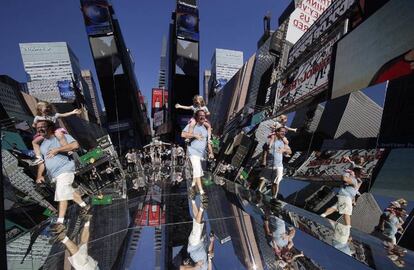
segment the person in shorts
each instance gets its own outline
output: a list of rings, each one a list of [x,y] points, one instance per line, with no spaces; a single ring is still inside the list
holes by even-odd
[[[363,180],[360,179],[362,171],[362,166],[354,166],[353,173],[346,172],[342,177],[343,183],[337,194],[337,202],[332,206],[325,211],[321,216],[325,217],[335,212],[339,212],[339,214],[344,215],[344,219],[345,225],[351,225],[351,217],[353,209],[353,205],[355,197],[357,194],[360,186]]]
[[[204,190],[202,185],[201,178],[204,175],[201,162],[205,158],[206,148],[208,148],[209,158],[214,158],[214,157],[211,145],[208,142],[208,132],[206,128],[203,124],[206,119],[205,111],[200,110],[195,113],[195,117],[197,122],[192,132],[190,132],[190,123],[183,129],[181,136],[185,139],[196,139],[192,140],[187,149],[189,158],[191,162],[193,174],[193,178],[191,186],[192,190],[196,185],[201,195],[201,199],[203,202],[206,198]]]
[[[269,155],[267,156],[270,161],[266,162],[267,166],[266,168],[263,168],[260,176],[261,182],[259,186],[259,191],[263,191],[264,186],[267,181],[270,181],[272,184],[272,197],[276,198],[279,190],[279,186],[281,181],[283,177],[283,154],[291,154],[292,152],[289,146],[285,144],[283,140],[287,131],[285,127],[280,127],[276,129],[274,138],[270,141],[269,146]]]
[[[75,175],[75,162],[66,154],[79,148],[78,142],[71,136],[67,134],[64,135],[68,143],[62,147],[59,142],[59,141],[54,134],[54,123],[47,120],[42,120],[37,122],[36,127],[37,132],[45,138],[40,145],[40,151],[45,162],[39,164],[38,169],[36,183],[40,184],[45,181],[44,175],[45,169],[50,179],[56,184],[54,200],[59,203],[58,217],[56,224],[53,225],[52,229],[55,233],[59,233],[65,228],[64,224],[64,220],[68,204],[68,200],[72,200],[78,204],[81,208],[81,215],[86,215],[90,208],[82,199],[80,194],[72,187]]]
[[[87,214],[84,218],[85,222],[81,232],[80,241],[78,246],[74,241],[70,240],[66,234],[67,232],[66,230],[60,233],[55,237],[57,241],[59,241],[64,244],[66,248],[69,252],[71,256],[68,257],[69,262],[75,270],[99,270],[97,261],[92,258],[88,253],[88,245],[90,234],[90,224],[92,216]]]

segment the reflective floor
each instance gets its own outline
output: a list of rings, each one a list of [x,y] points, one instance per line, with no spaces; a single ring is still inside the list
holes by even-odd
[[[91,210],[90,227],[85,226],[86,222],[79,214],[79,207],[71,205],[68,212],[67,236],[73,243],[75,251],[88,252],[88,265],[97,266],[101,269],[192,269],[208,269],[209,263],[213,269],[394,269],[399,268],[414,269],[414,251],[391,244],[377,233],[370,234],[343,224],[339,217],[339,223],[299,207],[309,183],[289,178],[282,181],[279,199],[272,199],[267,195],[206,171],[203,180],[206,195],[201,196],[196,189],[192,193],[190,175],[185,166],[170,166],[170,162],[136,166],[136,171],[125,175],[126,193],[123,194],[121,185],[111,183],[101,189],[104,196],[110,196],[111,201],[95,204]],[[8,245],[8,261],[9,269],[21,268],[23,255],[29,251],[23,263],[27,269],[37,269],[43,265],[43,269],[69,269],[70,248],[59,242],[49,244],[52,235],[48,225],[53,218],[47,218],[28,233],[22,234]],[[33,246],[27,249],[31,241]],[[23,214],[30,216],[30,211]]]

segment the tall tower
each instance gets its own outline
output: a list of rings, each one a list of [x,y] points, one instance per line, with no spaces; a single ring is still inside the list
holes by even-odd
[[[100,86],[104,103],[106,110],[107,123],[106,127],[114,143],[119,149],[121,153],[132,147],[140,147],[144,145],[149,141],[151,134],[145,111],[140,107],[139,92],[139,87],[135,76],[133,67],[134,63],[127,48],[123,38],[118,20],[117,21],[113,7],[107,0],[92,1],[81,0],[81,7],[84,17],[85,24]]]
[[[95,82],[92,74],[90,70],[81,70],[81,75],[85,83],[87,84],[87,88],[84,92],[85,95],[91,104],[89,106],[93,109],[92,113],[95,115],[98,124],[102,124],[102,117],[101,119],[103,112],[102,107],[99,99],[97,90]]]
[[[174,105],[177,103],[185,105],[191,105],[193,96],[199,94],[199,21],[197,4],[195,0],[190,1],[178,0],[175,11],[172,15],[172,21],[170,25],[169,46],[168,71],[169,104],[171,127],[171,133],[173,141],[182,141],[180,135],[181,131],[192,116],[192,112],[179,109],[175,109]]]
[[[213,56],[211,60],[211,80],[215,82],[210,84],[214,87],[214,91],[220,91],[223,87],[237,72],[243,65],[243,52],[241,51],[222,49],[216,48],[214,52]]]
[[[166,88],[166,84],[167,74],[166,75],[167,69],[167,40],[166,36],[163,36],[162,43],[161,53],[160,58],[160,63],[159,78],[159,82],[158,87],[161,88]]]

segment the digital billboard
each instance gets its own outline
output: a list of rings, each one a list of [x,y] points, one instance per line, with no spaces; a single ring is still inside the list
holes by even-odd
[[[289,23],[286,38],[286,40],[293,44],[297,42],[300,38],[319,17],[327,7],[331,4],[331,0],[325,1],[302,1],[296,5],[296,9],[292,13],[289,19]]]
[[[395,148],[414,148],[414,130],[412,124],[414,121],[414,74],[391,81],[388,82],[384,106],[378,143],[380,147]]]
[[[365,161],[363,162],[364,172],[363,178],[368,179],[371,177],[373,169],[384,154],[384,149],[372,149],[366,150],[364,149],[356,150],[327,150],[322,152],[318,151],[314,151],[306,161],[301,166],[294,175],[296,177],[317,180],[324,180],[341,181],[342,177],[346,170],[350,168],[351,164],[344,159],[345,155],[351,158],[363,157]]]
[[[96,69],[99,70],[99,75],[111,76],[115,73],[120,73],[120,70],[116,70],[121,67],[121,63],[120,59],[118,55],[118,51],[117,46],[115,42],[114,36],[110,35],[111,36],[99,37],[90,37],[90,43],[92,50],[93,56],[95,61]]]
[[[57,84],[61,98],[66,101],[71,101],[75,100],[75,93],[73,89],[71,80],[64,80],[60,81],[57,81]]]
[[[198,76],[198,43],[181,40],[177,40],[177,47],[176,70],[176,74],[194,76]]]
[[[105,0],[81,0],[81,7],[85,22],[87,34],[92,36],[101,35],[105,35],[113,32],[111,23],[111,19],[108,7],[108,2]]]
[[[353,91],[357,91],[379,83],[413,73],[414,49],[414,27],[411,26],[414,19],[414,1],[398,0],[390,1],[381,8],[341,40],[337,44],[336,56],[332,90],[332,99],[349,93]]]
[[[278,81],[278,109],[281,110],[295,104],[299,103],[328,89],[329,77],[331,66],[331,58],[333,46],[335,43],[342,35],[341,27],[339,27],[336,35],[332,37],[330,41],[325,44],[322,48],[306,61],[295,69],[287,74],[287,79]]]
[[[178,5],[176,12],[176,25],[177,37],[189,40],[198,41],[199,39],[199,24],[198,13],[197,9],[182,5]]]

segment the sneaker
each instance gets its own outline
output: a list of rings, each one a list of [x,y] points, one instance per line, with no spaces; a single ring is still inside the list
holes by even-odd
[[[84,207],[82,207],[79,213],[80,216],[82,217],[88,214],[89,211],[91,207],[89,204]]]
[[[45,162],[44,161],[42,158],[36,158],[31,164],[31,166],[36,166]]]
[[[51,226],[50,231],[55,235],[60,233],[66,230],[66,226],[64,224],[60,223],[56,223],[52,225]]]
[[[50,239],[49,240],[49,244],[53,244],[57,242],[60,242],[66,237],[67,233],[66,229],[65,229],[59,233],[57,233]]]
[[[201,195],[200,196],[201,204],[203,209],[206,210],[208,209],[208,197],[206,193],[205,193]]]
[[[189,197],[191,200],[195,200],[196,196],[196,191],[195,186],[193,186],[189,188],[188,193]]]

